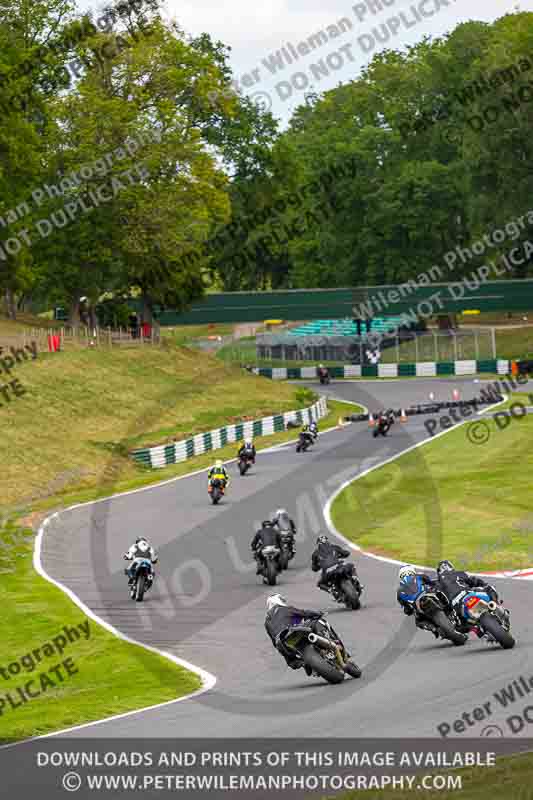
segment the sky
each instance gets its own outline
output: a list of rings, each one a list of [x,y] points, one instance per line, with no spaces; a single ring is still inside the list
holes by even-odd
[[[204,32],[232,47],[230,61],[237,87],[264,109],[269,109],[285,125],[298,105],[303,104],[307,92],[322,92],[355,78],[376,53],[386,48],[399,49],[419,41],[426,36],[440,36],[454,29],[459,23],[474,20],[490,22],[514,10],[533,11],[533,0],[405,0],[327,0],[327,4],[320,0],[164,0],[165,16],[175,19],[186,32],[195,35]],[[100,4],[80,0],[79,9],[98,8]]]

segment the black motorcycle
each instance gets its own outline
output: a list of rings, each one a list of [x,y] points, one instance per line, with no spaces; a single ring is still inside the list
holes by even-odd
[[[317,620],[307,620],[303,618],[289,629],[282,638],[280,644],[280,649],[290,655],[293,669],[307,668],[308,674],[324,678],[328,683],[337,684],[342,682],[346,674],[354,678],[361,678],[362,670],[351,660],[350,656],[340,638],[325,618],[321,617]]]
[[[325,372],[323,371],[319,373],[319,378],[321,386],[322,385],[329,385],[331,381],[330,377],[329,372]]]
[[[147,559],[139,558],[134,561],[131,567],[131,571],[133,575],[133,582],[130,588],[130,597],[138,602],[143,600],[145,592],[151,588],[153,581],[152,582],[151,562]]]
[[[363,588],[358,578],[355,565],[351,563],[344,563],[340,562],[333,565],[326,570],[326,575],[328,582],[328,591],[338,603],[344,603],[347,609],[356,610],[360,609],[360,598]]]
[[[306,452],[313,442],[313,438],[311,434],[307,432],[300,431],[299,435],[299,439],[296,448],[296,452]]]
[[[248,454],[244,453],[239,457],[238,468],[241,476],[244,476],[249,469],[250,469],[254,462],[254,457]]]
[[[276,584],[278,575],[282,570],[280,559],[281,552],[279,548],[274,545],[267,545],[261,549],[260,557],[262,565],[262,573],[264,580],[264,582],[271,586],[275,586]]]
[[[385,437],[388,433],[394,421],[392,417],[381,415],[378,419],[375,427],[373,433],[374,439],[381,435]]]
[[[465,645],[468,636],[456,630],[458,619],[453,611],[445,594],[439,590],[422,590],[416,598],[413,603],[419,627],[433,632],[439,638],[447,639],[457,646]]]
[[[468,591],[464,591],[454,603],[460,622],[471,630],[475,631],[479,638],[484,638],[493,643],[499,643],[503,649],[512,649],[515,645],[515,640],[511,633],[510,611],[503,607],[501,601],[495,602],[484,589],[480,588]]]
[[[222,497],[224,496],[226,484],[224,480],[216,478],[211,481],[208,487],[208,492],[214,505],[218,504]]]

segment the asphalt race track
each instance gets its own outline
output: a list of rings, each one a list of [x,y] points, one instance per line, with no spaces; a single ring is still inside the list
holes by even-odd
[[[373,439],[366,424],[353,424],[322,436],[309,453],[297,454],[293,444],[259,454],[256,467],[243,479],[230,464],[232,480],[227,496],[217,508],[208,503],[205,472],[100,503],[68,511],[50,523],[43,541],[42,563],[48,575],[69,587],[95,613],[129,636],[179,656],[217,676],[215,688],[197,698],[83,728],[75,735],[106,737],[152,737],[308,737],[421,737],[438,735],[437,726],[481,705],[510,681],[533,673],[528,667],[533,641],[533,624],[530,611],[532,586],[526,581],[494,580],[511,612],[517,646],[510,652],[472,639],[462,649],[436,639],[428,632],[415,632],[413,621],[404,616],[394,600],[398,566],[355,553],[359,575],[365,587],[362,610],[350,613],[316,588],[317,575],[310,570],[310,557],[318,532],[327,532],[322,509],[339,484],[429,438],[420,416],[403,425],[396,424],[387,438]],[[363,677],[334,687],[287,668],[271,645],[263,626],[266,597],[273,591],[257,578],[248,546],[257,524],[279,507],[287,507],[299,527],[296,557],[279,581],[279,591],[297,606],[325,609],[363,671]],[[471,399],[481,387],[471,379],[454,378],[375,382],[335,382],[324,390],[332,396],[362,403],[371,409],[427,401],[431,391],[437,400],[451,400],[453,389],[459,387],[462,399]],[[143,604],[129,600],[122,556],[136,535],[147,534],[159,553],[158,578]],[[429,544],[438,544],[440,518],[437,487],[424,472],[424,447],[417,449],[421,474],[429,485],[425,509]],[[461,735],[479,736],[487,723],[500,723],[507,713],[495,710]],[[372,516],[372,502],[362,499],[360,513]]]

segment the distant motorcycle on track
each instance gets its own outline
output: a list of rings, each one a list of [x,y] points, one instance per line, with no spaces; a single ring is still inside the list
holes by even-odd
[[[363,587],[358,578],[356,568],[353,563],[347,563],[339,562],[326,569],[326,577],[328,581],[328,591],[338,603],[344,603],[347,609],[356,610],[360,609],[360,597],[363,590]]]

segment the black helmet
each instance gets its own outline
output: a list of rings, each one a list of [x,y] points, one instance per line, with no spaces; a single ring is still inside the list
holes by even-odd
[[[317,544],[324,544],[329,542],[328,537],[325,535],[319,535],[316,540]]]
[[[447,560],[442,560],[444,561],[440,561],[437,567],[437,573],[439,576],[444,573],[447,572],[455,571],[455,568],[451,562]]]
[[[270,520],[264,520],[262,523],[262,527],[265,528],[270,528],[275,527],[275,522],[274,522]]]

